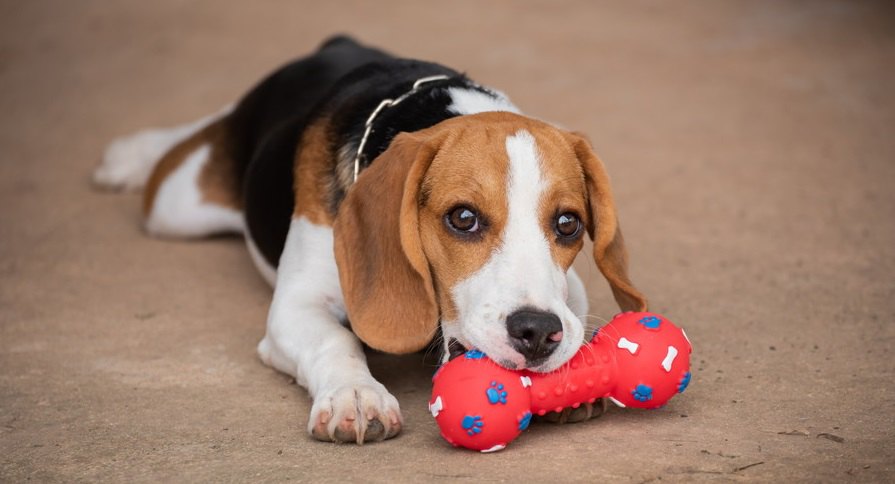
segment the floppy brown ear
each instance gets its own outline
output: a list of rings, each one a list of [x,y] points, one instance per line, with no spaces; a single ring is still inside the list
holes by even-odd
[[[647,301],[644,295],[634,287],[628,276],[628,257],[619,223],[607,173],[603,164],[593,151],[587,139],[578,134],[568,134],[569,138],[583,169],[588,195],[591,214],[588,231],[593,241],[593,253],[596,264],[601,272],[608,281],[617,302],[623,311],[647,311]]]
[[[424,348],[432,339],[437,328],[439,316],[428,261],[424,254],[419,234],[418,199],[420,184],[438,148],[438,142],[422,134],[402,133],[395,138],[385,152],[376,158],[375,162],[360,175],[342,203],[334,227],[334,250],[349,320],[354,333],[370,347],[392,353],[408,353]]]

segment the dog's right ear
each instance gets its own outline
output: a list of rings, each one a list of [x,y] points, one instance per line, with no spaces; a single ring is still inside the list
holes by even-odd
[[[646,297],[633,285],[628,274],[628,256],[616,213],[616,209],[607,173],[603,164],[593,151],[589,142],[584,136],[577,133],[565,134],[581,164],[588,194],[588,199],[591,215],[587,229],[593,241],[593,254],[597,266],[609,283],[614,296],[622,311],[646,311],[648,306]]]
[[[423,349],[435,335],[439,317],[429,263],[423,251],[419,233],[418,199],[421,182],[440,146],[439,137],[428,135],[427,131],[399,134],[385,151],[360,175],[342,203],[334,227],[334,250],[347,311],[352,330],[365,343],[375,349],[392,353],[407,353]]]

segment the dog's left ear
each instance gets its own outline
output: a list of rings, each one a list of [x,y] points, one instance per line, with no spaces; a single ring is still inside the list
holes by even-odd
[[[385,151],[360,175],[342,203],[334,227],[334,250],[347,311],[352,330],[365,343],[375,349],[392,353],[407,353],[423,349],[435,335],[439,317],[428,260],[424,254],[419,234],[418,197],[421,182],[440,145],[440,140],[425,131],[399,134]]]
[[[647,311],[647,301],[644,295],[634,287],[628,275],[628,257],[619,223],[608,177],[604,165],[594,152],[588,140],[582,135],[575,133],[565,133],[572,146],[584,172],[590,215],[587,229],[593,241],[593,254],[597,266],[609,283],[619,307],[624,311]]]

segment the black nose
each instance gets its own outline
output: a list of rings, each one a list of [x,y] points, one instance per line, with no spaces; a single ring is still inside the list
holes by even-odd
[[[510,314],[505,321],[512,346],[524,356],[529,363],[546,358],[556,349],[562,336],[562,324],[559,318],[554,314],[547,312],[528,309],[523,309]]]

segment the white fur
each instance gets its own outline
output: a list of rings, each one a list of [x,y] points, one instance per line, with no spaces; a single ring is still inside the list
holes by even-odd
[[[507,185],[508,209],[508,220],[501,238],[501,244],[484,266],[452,289],[453,299],[458,309],[459,322],[445,332],[446,339],[457,334],[457,339],[468,346],[480,349],[502,365],[519,368],[526,366],[525,358],[510,346],[505,323],[506,317],[513,312],[524,307],[532,307],[557,314],[563,324],[563,338],[556,350],[536,371],[550,371],[558,367],[574,355],[581,343],[584,330],[581,321],[569,307],[568,278],[577,279],[577,275],[568,276],[551,257],[550,247],[539,220],[539,202],[546,187],[535,139],[526,131],[520,131],[505,141],[510,163]],[[574,285],[576,309],[581,309],[581,303],[584,298],[579,279]]]
[[[388,429],[391,417],[397,424],[401,418],[398,402],[369,372],[361,343],[351,331],[343,325],[346,315],[333,249],[333,233],[330,227],[315,225],[303,217],[292,220],[279,266],[275,290],[268,317],[266,335],[257,348],[263,362],[295,377],[297,382],[307,388],[314,400],[308,427],[310,433],[327,419],[326,430],[332,438],[338,427],[353,426],[358,439],[362,441],[369,419],[378,416]]]
[[[209,160],[210,147],[206,144],[201,146],[187,156],[186,160],[164,179],[157,192],[145,223],[145,228],[149,234],[159,236],[198,237],[223,232],[243,232],[244,220],[241,211],[205,202],[199,189],[198,180],[202,169]]]
[[[93,173],[93,180],[97,185],[108,188],[132,191],[142,188],[148,179],[156,163],[167,151],[199,130],[232,111],[232,105],[228,105],[218,112],[193,122],[171,128],[157,129],[147,129],[113,140],[106,149],[101,164]]]
[[[453,102],[446,108],[450,111],[460,115],[466,115],[484,112],[501,111],[505,111],[519,114],[519,109],[502,93],[493,90],[491,95],[474,89],[454,87],[447,90]]]
[[[580,278],[574,268],[570,267],[566,274],[568,286],[568,294],[567,301],[568,307],[572,310],[574,314],[580,318],[585,318],[588,312],[589,305],[585,286]]]
[[[389,429],[400,428],[401,416],[398,401],[370,374],[361,343],[345,325],[346,313],[333,252],[333,229],[300,218],[292,220],[278,270],[265,260],[249,234],[245,233],[248,251],[263,278],[275,288],[267,322],[267,330],[257,349],[262,362],[294,377],[314,398],[308,425],[309,432],[325,431],[332,439],[338,430],[351,429],[361,442],[370,419],[377,418]],[[486,265],[453,290],[460,312],[460,322],[443,321],[445,340],[455,337],[466,345],[480,348],[499,361],[522,366],[525,360],[509,346],[504,320],[509,313],[526,305],[556,313],[562,321],[564,337],[556,353],[537,371],[549,371],[567,360],[578,348],[584,329],[575,315],[588,312],[584,287],[574,270],[564,273],[550,257],[549,246],[535,214],[544,184],[535,142],[530,133],[522,131],[507,139],[506,147],[510,160],[510,177],[508,181],[509,219],[500,248]],[[203,145],[195,149],[161,184],[146,222],[146,230],[154,235],[191,237],[226,231],[246,232],[241,212],[204,202],[198,188],[198,178],[209,157],[211,146]],[[130,190],[144,186],[155,164],[168,150],[230,111],[230,107],[196,122],[174,128],[146,130],[111,142],[93,178],[99,185]],[[477,90],[452,88],[450,111],[462,115],[491,111],[520,112],[502,93],[487,94]]]
[[[570,267],[566,274],[568,291],[567,302],[569,309],[580,319],[585,318],[588,312],[589,305],[586,292],[586,288],[574,268]],[[460,326],[456,321],[442,320],[441,324],[443,336],[442,343],[444,350],[442,353],[442,363],[447,362],[450,357],[450,349],[449,347],[451,339],[455,339],[464,344],[470,344],[468,339],[463,334]]]

